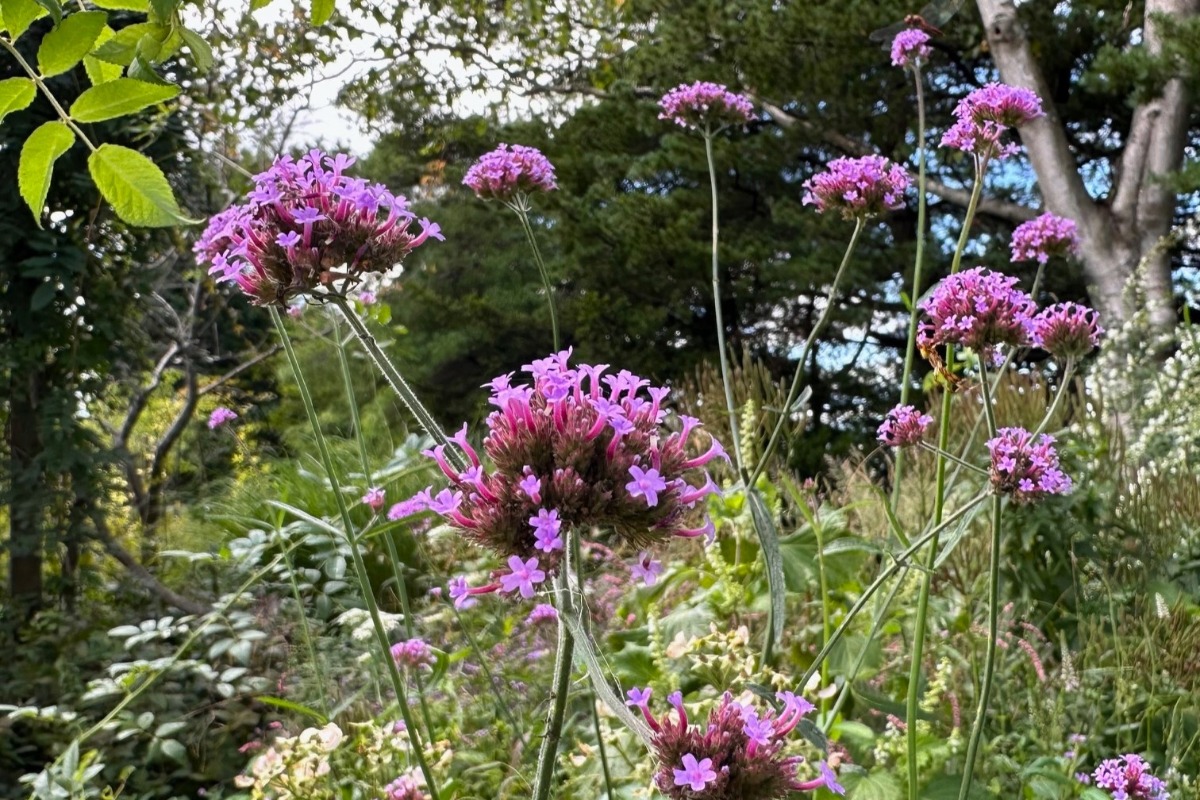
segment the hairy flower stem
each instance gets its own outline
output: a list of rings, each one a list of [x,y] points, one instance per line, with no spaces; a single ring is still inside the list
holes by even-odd
[[[568,589],[569,564],[564,564],[554,579],[556,604],[559,615],[557,644],[550,704],[538,758],[537,773],[532,796],[533,800],[549,800],[551,787],[570,686],[574,640],[563,618],[567,614],[572,613],[573,606]]]
[[[541,254],[528,215],[529,207],[525,198],[521,197],[510,205],[520,219],[535,259],[546,292],[551,322],[554,351],[558,352],[561,348],[559,326],[553,289],[548,270]]]
[[[1039,426],[1033,433],[1034,437],[1044,433],[1060,407],[1074,373],[1075,363],[1074,359],[1068,359],[1063,371],[1059,387],[1052,402]]]
[[[918,766],[918,721],[921,675],[932,579],[938,551],[938,538],[933,537],[927,554],[918,596],[913,635],[912,651],[906,699],[906,759],[909,798],[918,798],[919,771]],[[941,522],[945,506],[947,460],[944,454],[949,451],[949,433],[953,386],[948,380],[943,389],[938,438],[938,454],[935,467],[936,478],[933,521],[936,526]],[[982,191],[985,163],[978,163],[974,184],[951,265],[951,276],[960,270],[962,259]],[[946,355],[946,370],[953,371],[954,346],[948,345]]]
[[[416,418],[421,427],[439,444],[446,446],[446,458],[460,471],[467,469],[468,465],[463,457],[452,444],[428,411],[421,403],[396,368],[386,356],[373,336],[345,298],[339,295],[328,295],[330,300],[348,322],[352,330],[368,354],[405,405]]]
[[[579,597],[579,606],[581,613],[582,627],[591,636],[590,610],[587,603],[584,587],[584,566],[579,535],[572,538],[573,551],[572,556],[575,566],[576,591]],[[597,696],[594,689],[591,693],[590,709],[600,757],[602,772],[606,789],[606,796],[610,798],[614,796],[605,745],[603,739],[597,704]]]
[[[766,446],[755,467],[746,481],[746,486],[752,486],[757,478],[765,469],[780,439],[784,425],[789,417],[790,411],[798,396],[805,365],[816,339],[824,329],[835,305],[838,288],[865,225],[863,217],[858,217],[856,221],[854,230],[833,281],[825,307],[813,327],[800,353],[791,385],[786,399],[781,408],[778,419]]]
[[[851,694],[853,685],[870,649],[867,645],[875,640],[886,618],[888,610],[905,581],[908,572],[907,568],[902,571],[901,575],[893,584],[887,595],[877,603],[875,613],[873,614],[871,627],[865,640],[866,644],[860,649],[846,677],[843,685],[829,713],[824,716],[821,726],[822,733],[828,734],[840,710]]]
[[[420,735],[408,704],[403,679],[390,651],[390,645],[369,579],[355,527],[351,518],[328,445],[322,431],[312,397],[285,325],[277,308],[271,306],[269,312],[282,343],[312,429],[320,457],[348,539],[361,592],[373,625],[376,641],[390,677],[412,746],[413,756],[424,778],[431,800],[438,800],[437,784],[425,758]]]
[[[718,189],[713,146],[713,133],[707,130],[703,134],[710,182],[711,202],[711,257],[712,285],[717,336],[719,361],[728,417],[733,453],[739,477],[746,478],[740,442],[740,435],[730,373],[729,358],[726,341],[720,286],[719,259],[719,218]],[[752,485],[747,481],[746,486]]]
[[[922,75],[919,60],[915,60],[912,65],[915,85],[917,105],[918,200],[917,233],[912,285],[910,295],[910,314],[901,385],[900,405],[908,405],[911,392],[911,377],[915,359],[916,343],[920,310],[917,305],[921,289],[926,232],[927,200],[927,165],[925,143],[925,110]],[[890,505],[894,511],[898,504],[906,453],[901,448],[896,455],[893,472],[893,483]],[[910,796],[914,796],[910,785]]]
[[[805,687],[813,675],[819,671],[821,665],[868,602],[880,588],[898,572],[909,569],[909,559],[921,549],[939,536],[944,530],[967,514],[988,495],[982,493],[971,500],[940,524],[914,540],[911,545],[899,553],[892,556],[893,562],[882,570],[872,583],[868,586],[847,612],[797,684]]]

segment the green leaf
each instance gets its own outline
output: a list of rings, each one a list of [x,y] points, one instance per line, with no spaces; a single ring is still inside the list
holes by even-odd
[[[101,11],[74,13],[45,36],[38,50],[37,59],[39,70],[45,78],[63,73],[74,67],[85,56],[89,53],[107,22],[107,14]]]
[[[42,283],[35,290],[31,298],[30,306],[30,310],[36,312],[42,310],[52,302],[58,291],[57,283],[51,280]]]
[[[35,0],[36,3],[47,11],[52,18],[56,27],[62,22],[62,8],[58,0]]]
[[[159,86],[171,86],[171,84],[157,73],[151,65],[150,61],[138,54],[131,63],[126,73],[129,78],[154,85]]]
[[[777,532],[772,515],[757,489],[750,489],[748,493],[752,517],[766,564],[770,604],[769,627],[767,633],[767,643],[764,649],[764,660],[769,660],[774,647],[782,638],[786,611],[785,602],[785,582],[782,553]]]
[[[174,15],[176,10],[180,4],[180,0],[150,0],[150,10],[152,17],[164,24],[168,24]]]
[[[194,65],[199,72],[206,73],[212,66],[214,62],[212,47],[196,32],[186,28],[180,28],[179,32],[184,42],[190,51]]]
[[[89,79],[94,86],[120,77],[123,71],[120,65],[109,63],[101,60],[92,55],[86,55],[83,59],[83,64]],[[95,44],[98,47],[104,44],[114,36],[112,29],[106,26],[100,32]]]
[[[182,223],[191,224],[196,223],[182,214],[164,174],[149,158],[131,149],[111,144],[104,144],[90,155],[88,162],[89,171],[101,194],[112,205],[119,218],[132,225],[151,227],[164,227]]]
[[[118,78],[89,88],[83,92],[71,106],[70,113],[73,119],[82,122],[97,122],[123,116],[175,97],[180,92],[177,86],[154,84],[130,78]]]
[[[128,66],[139,52],[139,43],[148,35],[152,41],[163,42],[169,34],[169,29],[155,23],[138,23],[121,29],[93,51],[92,55],[103,61],[124,66]]]
[[[252,13],[268,6],[272,0],[251,0],[250,7],[250,12]]]
[[[29,207],[39,228],[42,227],[41,220],[56,160],[75,143],[75,133],[62,121],[56,120],[45,123],[36,129],[25,142],[20,154],[18,172],[18,182],[20,194]]]
[[[187,765],[188,761],[186,748],[180,741],[173,739],[168,739],[161,741],[160,746],[163,755],[172,760],[178,763]]]
[[[311,15],[311,22],[313,26],[320,26],[327,22],[331,17],[334,10],[334,0],[312,0]]]
[[[322,726],[327,724],[328,720],[322,713],[314,709],[296,702],[275,696],[263,695],[256,698],[258,700],[268,705],[296,712],[306,716],[312,719]]]
[[[5,29],[9,31],[11,41],[15,42],[29,27],[32,22],[46,15],[46,10],[33,0],[0,0],[0,16],[2,16]]]
[[[903,792],[896,778],[889,773],[880,771],[867,774],[856,781],[846,780],[848,796],[852,800],[900,800],[903,796]]]
[[[149,11],[149,4],[148,0],[92,0],[92,4],[99,8],[110,10],[122,10],[146,13]]]
[[[10,113],[24,109],[32,103],[36,95],[36,86],[31,78],[15,77],[0,81],[0,122]]]

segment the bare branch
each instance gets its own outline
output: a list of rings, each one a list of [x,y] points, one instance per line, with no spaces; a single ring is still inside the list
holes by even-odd
[[[201,397],[217,389],[243,372],[264,361],[279,352],[282,348],[282,344],[275,344],[248,360],[241,363],[236,367],[198,389],[197,395]]]
[[[134,580],[169,605],[190,614],[201,615],[208,613],[212,609],[202,603],[179,594],[160,582],[112,537],[102,514],[97,511],[91,515],[96,531],[97,539],[102,543],[106,551],[117,561],[124,566]]]

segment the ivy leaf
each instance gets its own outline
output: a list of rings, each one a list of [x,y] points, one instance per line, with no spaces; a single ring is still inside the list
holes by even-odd
[[[10,40],[14,43],[29,27],[32,22],[47,14],[46,10],[33,0],[4,0],[0,4],[5,28],[10,32]]]
[[[32,79],[21,77],[15,77],[0,81],[0,122],[4,119],[8,114],[28,107],[33,101],[36,95],[36,87]]]
[[[124,66],[128,66],[139,52],[139,43],[147,36],[158,42],[164,41],[169,34],[169,30],[163,26],[152,23],[138,23],[121,29],[92,52],[93,56],[103,61]]]
[[[196,32],[186,28],[180,28],[179,33],[191,53],[194,65],[199,72],[204,73],[208,72],[214,62],[212,47]]]
[[[83,64],[91,84],[96,85],[110,81],[121,76],[122,72],[121,66],[103,61],[92,55],[86,55],[83,59]],[[114,36],[112,29],[106,26],[101,31],[95,43],[97,47],[104,44]]]
[[[103,144],[88,157],[89,171],[98,189],[120,218],[131,225],[150,227],[166,227],[182,223],[191,224],[196,223],[182,214],[164,174],[149,158],[131,149],[111,144]]]
[[[43,77],[49,77],[63,73],[74,67],[85,56],[89,53],[107,22],[107,14],[102,11],[73,13],[45,36],[38,50],[37,59],[39,69]]]
[[[75,134],[63,121],[55,120],[45,123],[36,129],[25,142],[19,158],[18,179],[20,194],[29,207],[39,228],[43,226],[41,220],[55,163],[75,142]]]
[[[311,22],[313,26],[319,26],[324,24],[331,18],[334,8],[334,0],[312,0],[311,15]]]
[[[111,119],[133,113],[152,105],[166,101],[178,95],[179,87],[170,85],[160,85],[130,78],[118,78],[86,89],[75,101],[70,108],[71,117],[78,121],[91,123]]]

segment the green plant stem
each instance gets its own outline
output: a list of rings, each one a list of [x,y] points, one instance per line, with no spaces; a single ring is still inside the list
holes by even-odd
[[[715,317],[718,342],[718,351],[720,368],[736,468],[740,477],[746,477],[740,438],[740,434],[731,378],[724,325],[720,286],[719,257],[719,218],[718,189],[713,148],[713,134],[706,130],[703,135],[710,182],[711,204],[711,267]]]
[[[378,648],[390,677],[412,746],[413,756],[424,778],[431,800],[438,800],[437,783],[424,755],[420,734],[408,704],[403,679],[390,651],[390,645],[369,580],[355,528],[338,479],[336,469],[321,427],[311,394],[286,328],[277,308],[271,306],[269,312],[282,343],[312,429],[317,448],[348,539],[361,592],[372,622]]]
[[[406,635],[410,640],[416,637],[412,621],[412,612],[396,546],[390,535],[384,537],[385,545],[392,563],[393,573],[397,586],[397,594],[400,600]],[[411,673],[417,690],[421,712],[430,741],[435,740],[434,727],[425,692],[424,683],[419,670],[414,668]]]
[[[584,592],[584,564],[579,536],[572,537],[573,557],[575,565],[575,573],[580,601],[582,627],[590,636],[591,630],[590,613]],[[590,710],[596,736],[607,797],[612,799],[613,795],[612,784],[597,706],[597,696],[594,689],[591,693]]]
[[[981,354],[979,359],[980,375],[980,383],[983,396],[983,401],[984,417],[986,421],[989,437],[995,437],[997,432],[997,425],[993,400],[993,396],[990,388],[986,363],[986,355]]]
[[[312,640],[311,632],[304,604],[295,575],[294,567],[286,541],[277,530],[281,543],[285,545],[281,554],[288,572],[288,578],[297,605],[298,615],[300,619],[301,636],[316,676],[318,692],[322,710],[328,719],[331,707],[328,700],[324,675],[319,658]]]
[[[11,54],[50,103],[60,118],[85,145],[90,151],[95,152],[97,148],[79,127],[46,86],[39,72],[32,67],[23,57],[17,48],[5,38],[0,37],[0,45]]]
[[[1055,394],[1054,398],[1043,419],[1033,434],[1036,437],[1045,431],[1060,407],[1072,378],[1075,367],[1075,359],[1068,359],[1063,372],[1059,387]]]
[[[421,427],[438,443],[445,446],[446,457],[455,468],[461,471],[468,467],[463,457],[451,443],[427,409],[423,406],[396,368],[387,357],[363,322],[344,297],[332,293],[327,299],[338,309],[349,324],[356,337],[404,404],[416,418]]]
[[[827,323],[834,307],[838,287],[852,256],[865,225],[864,219],[860,217],[856,219],[855,227],[832,284],[826,305],[806,340],[799,357],[791,385],[786,399],[780,411],[780,415],[764,450],[755,467],[746,481],[746,486],[752,486],[759,475],[764,471],[769,460],[778,444],[792,406],[798,395],[805,365],[812,347]]]
[[[823,550],[824,545],[822,531],[822,526],[815,512],[810,519],[817,543],[817,556],[819,585],[822,601],[822,647],[827,643],[831,635],[831,600],[828,589]],[[828,685],[829,679],[828,675],[827,662],[823,662],[820,669],[822,689]],[[825,715],[827,701],[823,696],[820,701],[822,719]]]
[[[908,567],[908,560],[924,546],[938,537],[942,531],[957,521],[988,495],[982,493],[971,500],[940,524],[914,540],[911,545],[900,553],[893,556],[893,563],[884,568],[851,607],[800,680],[797,685],[806,686],[813,675],[817,673],[822,663],[869,600],[892,576]]]
[[[989,625],[983,677],[976,714],[969,739],[964,771],[959,793],[959,800],[966,800],[969,794],[993,684],[999,625],[999,600],[1001,541],[1002,498],[998,493],[992,497],[992,520],[991,553],[989,575]]]
[[[558,637],[549,709],[539,752],[536,779],[532,796],[533,800],[546,800],[550,797],[552,780],[568,697],[574,645],[574,640],[562,616],[570,613],[573,606],[569,598],[568,579],[569,566],[564,564],[554,579],[557,611],[560,617],[558,624]]]
[[[911,307],[901,385],[900,405],[908,405],[911,392],[911,380],[916,348],[916,342],[920,310],[917,304],[920,296],[927,222],[927,165],[925,145],[925,109],[922,76],[919,59],[913,63],[913,68],[917,105],[918,198],[916,251],[914,261],[912,286],[910,294]],[[891,505],[894,511],[899,500],[906,453],[902,448],[897,452],[894,465]]]
[[[922,449],[953,462],[960,468],[968,469],[986,476],[988,472],[980,467],[965,460],[950,452],[939,449],[935,446],[925,442],[921,442],[917,445]]]
[[[870,643],[875,639],[886,617],[887,612],[906,579],[909,570],[905,569],[894,583],[888,593],[878,604],[872,620],[872,624],[863,647],[859,651],[834,704],[823,720],[822,731],[827,735],[839,712],[851,693],[853,681],[856,679],[868,652]]]
[[[547,296],[552,329],[553,343],[555,353],[561,348],[559,326],[553,289],[548,270],[538,247],[535,235],[528,217],[529,207],[526,200],[523,196],[510,206],[517,214],[520,219],[535,259]]]

